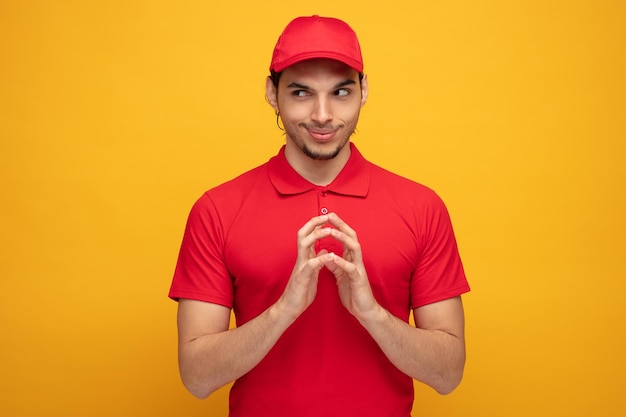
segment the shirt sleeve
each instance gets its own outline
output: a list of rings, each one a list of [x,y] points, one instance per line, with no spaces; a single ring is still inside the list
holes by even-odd
[[[224,233],[223,226],[220,221],[219,213],[209,195],[205,193],[193,206],[188,218],[176,266],[170,290],[169,297],[177,301],[182,298],[210,302],[232,308],[233,300],[233,282],[225,263],[223,254],[224,242]]]
[[[458,249],[449,214],[442,200],[433,191],[432,196],[424,207],[419,217],[421,234],[420,241],[422,248],[417,267],[413,274],[411,284],[411,304],[413,309],[429,304],[458,296],[470,290],[459,254]]]

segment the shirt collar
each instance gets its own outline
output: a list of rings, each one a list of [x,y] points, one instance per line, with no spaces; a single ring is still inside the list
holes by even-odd
[[[370,182],[370,166],[353,143],[349,143],[351,151],[350,158],[337,177],[327,186],[322,188],[333,193],[359,197],[365,197],[368,193]],[[277,155],[271,158],[268,163],[268,170],[270,181],[279,193],[285,195],[292,195],[304,193],[318,187],[301,176],[290,166],[285,156],[285,146],[283,146]]]

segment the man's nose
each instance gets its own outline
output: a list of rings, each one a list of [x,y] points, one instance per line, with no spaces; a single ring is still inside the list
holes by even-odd
[[[328,99],[324,98],[318,98],[315,103],[315,106],[311,115],[311,119],[317,123],[324,124],[330,122],[333,118],[331,106]]]

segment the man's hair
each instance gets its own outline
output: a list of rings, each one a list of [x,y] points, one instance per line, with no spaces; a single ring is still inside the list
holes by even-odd
[[[279,81],[282,74],[282,70],[281,72],[277,72],[271,69],[269,77],[276,88],[278,88]],[[365,73],[361,72],[359,74],[359,82],[363,81],[364,74]]]

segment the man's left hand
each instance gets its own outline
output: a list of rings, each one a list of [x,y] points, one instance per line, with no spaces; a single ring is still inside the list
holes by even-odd
[[[380,307],[373,295],[364,265],[361,248],[356,232],[335,213],[329,213],[329,223],[337,229],[332,229],[331,236],[343,244],[343,255],[328,253],[323,259],[325,265],[334,275],[336,279],[340,298],[342,303],[348,310],[353,315],[360,321],[365,320],[378,312]]]

